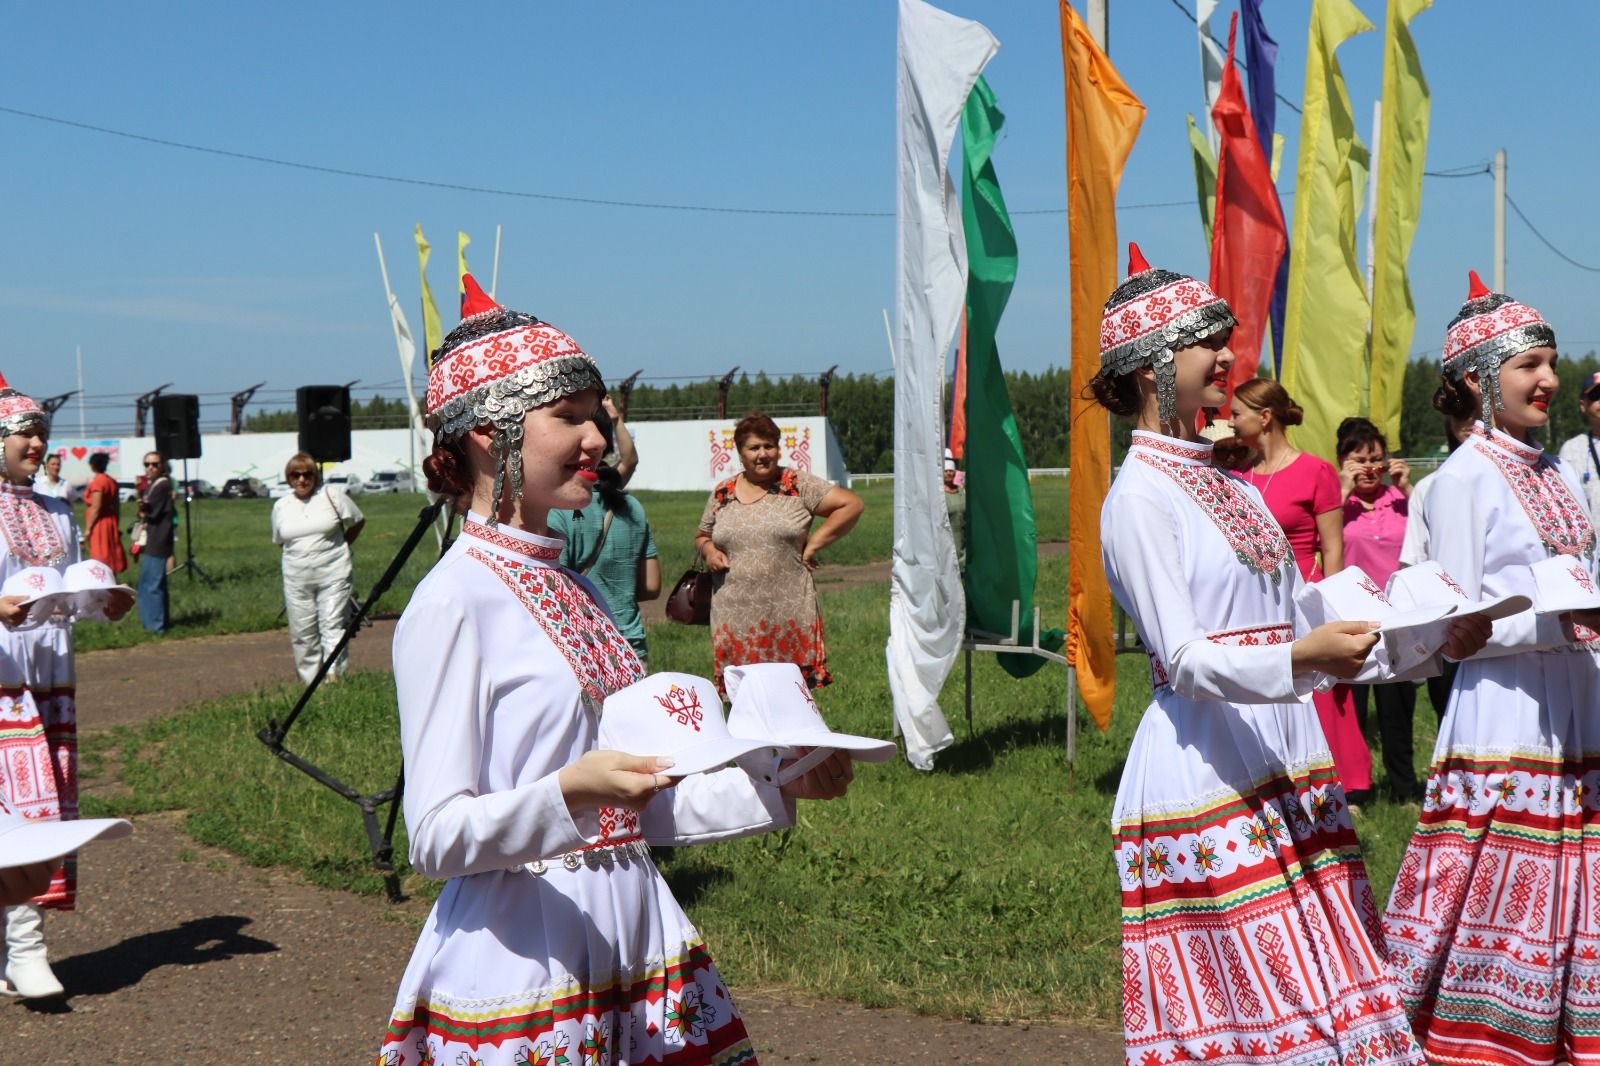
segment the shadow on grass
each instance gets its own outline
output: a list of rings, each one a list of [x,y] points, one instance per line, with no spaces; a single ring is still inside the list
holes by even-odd
[[[996,727],[979,729],[937,755],[935,763],[937,772],[960,774],[985,771],[993,767],[997,753],[1024,747],[1054,747],[1059,749],[1065,761],[1065,723],[1057,716],[1030,720],[1014,720]]]
[[[223,616],[221,608],[203,608],[201,609],[192,609],[172,615],[168,621],[169,630],[181,627],[197,627],[206,626],[221,620]]]
[[[670,867],[660,870],[674,897],[682,908],[688,908],[700,901],[711,888],[733,881],[733,874],[722,865],[710,866],[698,863],[688,867]]]
[[[133,937],[107,948],[67,958],[52,966],[70,996],[103,996],[137,985],[149,972],[164,966],[191,966],[246,955],[264,954],[279,951],[277,945],[241,932],[253,919],[238,915],[219,915],[191,920],[166,930]],[[30,1002],[26,1005],[37,1012],[64,1013],[71,1011],[69,998]]]

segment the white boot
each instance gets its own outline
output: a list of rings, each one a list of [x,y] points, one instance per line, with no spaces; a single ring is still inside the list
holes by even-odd
[[[5,935],[7,958],[4,974],[8,988],[6,992],[29,1000],[64,995],[64,989],[49,967],[43,932],[43,910],[29,903],[9,908],[5,912]]]

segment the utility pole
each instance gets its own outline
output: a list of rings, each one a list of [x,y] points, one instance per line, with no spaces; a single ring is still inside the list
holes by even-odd
[[[1108,12],[1109,0],[1087,0],[1087,15],[1086,22],[1094,41],[1101,51],[1109,55],[1108,34]]]
[[[727,400],[735,375],[740,367],[736,366],[720,379],[718,387],[717,413],[716,418],[721,419],[726,418]]]
[[[231,411],[229,429],[230,435],[239,435],[242,431],[242,415],[245,407],[258,389],[264,386],[264,381],[234,394],[231,398]]]
[[[172,385],[172,382],[140,395],[136,400],[135,437],[145,437],[146,420],[150,408],[159,394]]]
[[[1504,293],[1506,289],[1506,260],[1505,227],[1507,153],[1503,148],[1495,153],[1492,167],[1495,189],[1494,220],[1494,291]]]

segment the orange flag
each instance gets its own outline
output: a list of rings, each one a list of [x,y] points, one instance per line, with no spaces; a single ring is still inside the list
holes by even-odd
[[[1123,167],[1142,123],[1146,108],[1127,87],[1069,2],[1059,0],[1067,119],[1067,167],[1071,319],[1069,545],[1068,659],[1077,670],[1079,689],[1093,719],[1103,729],[1109,724],[1115,687],[1115,648],[1110,594],[1101,559],[1100,511],[1110,483],[1110,428],[1107,413],[1081,396],[1099,367],[1100,329],[1103,305],[1118,281],[1115,198]]]

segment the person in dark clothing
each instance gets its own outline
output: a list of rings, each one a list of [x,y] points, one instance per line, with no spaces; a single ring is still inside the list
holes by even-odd
[[[138,602],[141,622],[148,631],[159,634],[168,629],[168,559],[174,555],[175,534],[173,489],[165,459],[158,451],[145,454],[143,466],[149,482],[139,501],[138,512],[145,525],[145,542],[140,551]]]

